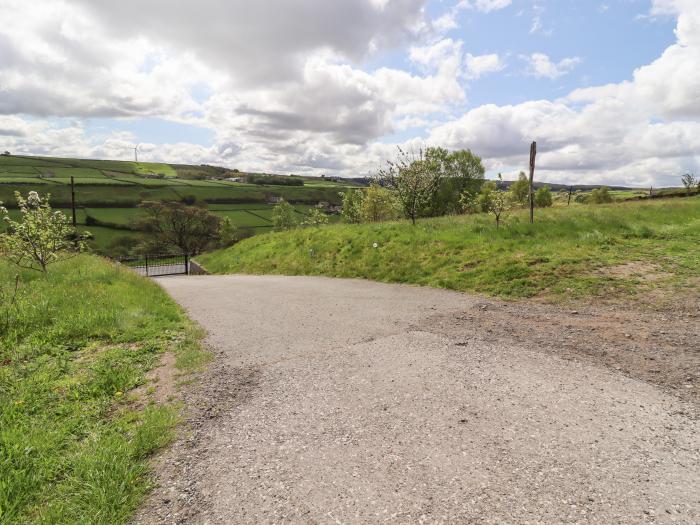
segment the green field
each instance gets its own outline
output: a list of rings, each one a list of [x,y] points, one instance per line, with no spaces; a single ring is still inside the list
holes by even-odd
[[[227,217],[238,227],[252,233],[267,231],[271,226],[272,198],[281,197],[294,204],[301,218],[313,206],[320,202],[339,203],[338,191],[356,184],[335,182],[305,177],[305,186],[282,186],[236,183],[223,179],[238,177],[244,174],[213,166],[197,166],[140,162],[17,156],[4,156],[0,157],[0,201],[11,207],[14,202],[14,192],[37,191],[42,194],[50,193],[53,207],[67,209],[71,204],[70,177],[74,177],[76,204],[81,211],[77,222],[84,225],[86,213],[104,223],[121,226],[129,225],[140,216],[138,205],[144,201],[180,201],[194,199],[204,203],[219,216]],[[87,227],[95,237],[90,246],[101,253],[110,255],[112,243],[124,237],[142,238],[141,234],[118,228],[110,228],[109,224]]]
[[[199,347],[200,334],[174,302],[156,284],[94,256],[84,256],[51,266],[48,275],[20,270],[0,260],[0,525],[74,523],[118,524],[126,522],[153,483],[148,470],[151,455],[173,438],[180,411],[177,402],[156,402],[157,383],[149,380],[146,373],[158,363],[164,352],[174,352],[179,374],[200,368],[209,357]]]
[[[512,298],[537,296],[553,300],[596,296],[610,298],[639,293],[652,288],[684,288],[697,282],[697,272],[700,265],[700,196],[683,199],[620,202],[616,204],[593,206],[584,205],[538,210],[536,225],[530,225],[525,211],[509,214],[504,227],[497,229],[490,215],[460,216],[421,220],[415,228],[406,222],[380,223],[357,225],[335,225],[262,235],[248,239],[230,248],[197,257],[207,270],[216,273],[236,273],[302,275],[324,275],[338,277],[358,277],[387,282],[418,284]]]

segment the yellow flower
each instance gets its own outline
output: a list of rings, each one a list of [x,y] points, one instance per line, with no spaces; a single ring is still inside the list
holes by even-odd
[[[119,391],[118,391],[114,394],[118,397],[122,396],[123,394],[123,392]]]

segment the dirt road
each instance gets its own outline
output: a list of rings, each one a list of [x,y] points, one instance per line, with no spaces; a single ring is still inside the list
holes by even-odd
[[[637,334],[625,334],[631,324],[606,328],[588,342],[582,328],[601,321],[589,312],[562,312],[543,306],[537,321],[522,323],[522,318],[533,315],[533,308],[443,291],[358,281],[297,277],[209,276],[158,280],[207,331],[217,359],[198,385],[184,390],[191,413],[187,434],[162,459],[159,471],[161,485],[136,520],[147,523],[700,523],[700,459],[697,405],[689,396],[697,385],[683,375],[678,392],[658,381],[646,380],[645,370],[627,370],[595,358],[601,347],[609,358],[616,348],[635,348]],[[584,350],[574,357],[568,338],[580,329]],[[653,327],[639,318],[653,344]]]

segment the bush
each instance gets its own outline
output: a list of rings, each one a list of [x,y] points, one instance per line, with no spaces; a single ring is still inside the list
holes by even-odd
[[[544,186],[536,191],[534,198],[535,204],[538,208],[551,207],[553,203],[553,198],[549,186]]]
[[[376,222],[392,220],[397,218],[399,214],[397,203],[392,193],[375,182],[364,192],[359,208],[360,217],[362,222]]]
[[[600,204],[609,203],[613,201],[613,197],[609,192],[609,188],[605,187],[601,187],[592,191],[585,200],[586,203],[593,204]]]
[[[186,195],[181,198],[181,202],[189,206],[194,206],[197,202],[197,197],[194,195]]]
[[[307,226],[320,226],[328,223],[328,219],[327,215],[323,213],[320,209],[314,208],[303,222],[302,225]]]
[[[363,194],[362,190],[354,189],[349,189],[345,192],[340,192],[339,194],[342,200],[342,212],[341,212],[344,222],[355,224],[362,222],[361,212],[361,208],[364,194]]]
[[[289,230],[293,228],[297,225],[294,208],[283,199],[273,207],[272,218],[274,229],[277,231]]]

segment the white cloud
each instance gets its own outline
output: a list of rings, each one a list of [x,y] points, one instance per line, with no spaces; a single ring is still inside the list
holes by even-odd
[[[483,155],[490,169],[518,170],[526,165],[530,140],[540,142],[539,178],[551,181],[653,185],[677,183],[678,173],[700,169],[700,6],[696,0],[653,0],[651,15],[677,17],[676,41],[657,60],[635,71],[630,81],[574,91],[557,101],[537,100],[506,106],[487,105],[464,112],[469,81],[504,68],[504,58],[496,54],[472,55],[463,40],[435,37],[436,22],[426,20],[422,0],[299,0],[292,9],[285,3],[204,0],[199,3],[86,0],[0,0],[0,11],[14,21],[0,27],[0,149],[39,154],[125,158],[136,137],[126,133],[94,134],[81,121],[92,116],[116,118],[155,117],[202,126],[215,131],[214,143],[208,146],[180,143],[143,145],[146,160],[219,163],[238,168],[285,172],[365,175],[394,153],[394,146],[385,138],[394,132],[422,128],[426,143],[454,148],[468,147]],[[555,61],[541,53],[527,56],[528,73],[544,78],[559,78],[579,64],[576,57]],[[366,70],[360,66],[373,52],[406,50],[413,70],[395,67]],[[462,2],[461,7],[485,12],[509,6],[510,2]],[[407,145],[424,142],[418,137],[406,141]],[[67,124],[50,117],[76,119]]]
[[[476,56],[468,53],[465,56],[466,77],[472,79],[477,79],[486,74],[497,72],[503,70],[506,66],[498,54],[488,54]]]
[[[543,78],[556,79],[569,73],[580,63],[580,59],[577,57],[566,58],[556,63],[552,62],[548,55],[542,53],[534,53],[528,56],[520,56],[529,63],[525,74],[539,78]]]
[[[512,4],[512,0],[461,0],[458,4],[458,8],[475,10],[480,12],[487,13],[506,8]]]

